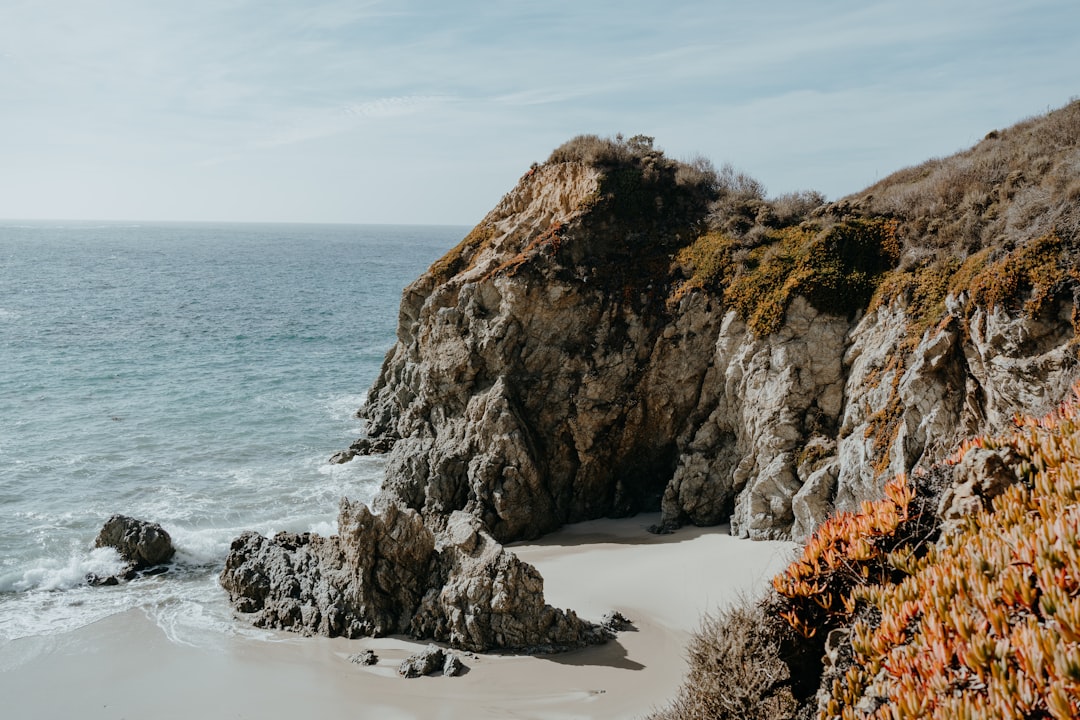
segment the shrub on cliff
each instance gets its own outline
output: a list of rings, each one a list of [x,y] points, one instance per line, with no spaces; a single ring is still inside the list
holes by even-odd
[[[857,621],[852,630],[853,668],[833,683],[821,717],[866,718],[924,717],[929,718],[1075,718],[1080,716],[1080,405],[1075,399],[1042,419],[1022,418],[1016,431],[1001,438],[983,438],[973,445],[1011,451],[1019,460],[1020,481],[994,499],[992,507],[968,516],[962,529],[935,546],[909,568],[911,574],[896,586],[868,586],[854,597],[876,610],[876,622]]]
[[[713,718],[717,720],[744,720],[748,718],[787,718],[797,709],[797,703],[791,692],[789,668],[781,658],[781,640],[776,631],[780,628],[766,616],[763,604],[745,602],[704,619],[700,628],[692,638],[688,649],[689,673],[679,694],[669,707],[650,716],[650,720],[697,720],[701,718]]]
[[[767,232],[766,241],[748,250],[729,234],[717,231],[706,233],[680,251],[675,258],[675,270],[683,276],[671,299],[675,302],[688,291],[701,288],[721,293],[725,303],[737,311],[756,334],[765,335],[777,330],[782,323],[788,305],[797,294],[803,296],[820,311],[845,315],[866,307],[881,280],[897,261],[899,254],[894,221],[850,219],[823,228],[807,224]]]
[[[637,135],[625,140],[621,134],[613,138],[606,138],[591,134],[584,134],[575,137],[556,148],[548,158],[547,163],[580,162],[595,166],[615,166],[635,163],[650,158],[658,158],[663,156],[663,152],[654,146],[654,137]]]

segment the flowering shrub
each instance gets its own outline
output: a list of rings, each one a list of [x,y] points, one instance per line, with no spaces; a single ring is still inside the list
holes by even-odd
[[[863,584],[840,602],[844,608],[865,602],[880,614],[880,621],[858,620],[850,632],[855,664],[834,682],[821,718],[1080,718],[1080,404],[1074,399],[1043,419],[1023,418],[1013,434],[969,444],[1011,448],[1020,459],[1021,481],[993,500],[993,508],[968,517],[966,527],[931,547],[906,568],[911,574],[896,584]],[[812,587],[814,577],[804,579]]]

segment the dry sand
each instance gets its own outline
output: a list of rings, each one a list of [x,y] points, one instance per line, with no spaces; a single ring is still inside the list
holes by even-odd
[[[536,543],[516,545],[513,549],[543,573],[548,603],[577,610],[580,616],[596,620],[607,610],[620,609],[636,626],[606,645],[547,657],[481,655],[463,658],[470,669],[464,677],[403,679],[396,675],[397,664],[424,644],[393,638],[353,640],[297,637],[286,633],[272,634],[273,642],[236,635],[208,636],[193,645],[175,642],[142,611],[129,611],[73,632],[10,642],[0,658],[0,692],[6,717],[95,719],[340,718],[635,718],[663,704],[676,690],[685,671],[684,646],[701,615],[746,594],[758,594],[793,555],[792,543],[737,541],[723,528],[687,528],[668,536],[649,535],[644,529],[659,518],[654,515],[616,521],[604,520],[573,525]],[[346,658],[364,648],[374,649],[381,659],[374,667],[360,667]]]

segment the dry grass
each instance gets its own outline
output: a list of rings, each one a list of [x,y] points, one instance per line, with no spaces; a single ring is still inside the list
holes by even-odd
[[[1080,127],[1080,101],[1075,101],[1061,109],[990,134],[971,149],[945,159],[934,159],[893,174],[871,187],[847,199],[846,203],[869,215],[893,217],[900,221],[899,233],[904,242],[906,264],[917,264],[929,256],[941,257],[943,252],[962,258],[985,247],[1000,247],[1055,233],[1068,239],[1080,233]]]
[[[772,623],[761,605],[744,601],[713,616],[707,616],[688,646],[689,673],[678,696],[669,707],[650,716],[651,720],[698,720],[705,718],[720,720],[774,719],[790,717],[797,708],[797,703],[791,692],[789,669],[781,658],[781,642]]]

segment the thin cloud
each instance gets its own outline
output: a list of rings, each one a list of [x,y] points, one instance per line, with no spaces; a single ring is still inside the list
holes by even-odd
[[[334,108],[301,111],[289,120],[282,121],[280,125],[266,135],[254,141],[253,146],[266,148],[277,147],[310,141],[351,131],[361,126],[366,121],[375,121],[433,112],[454,99],[444,96],[395,96],[345,104]]]
[[[768,5],[697,0],[627,0],[616,14],[601,5],[560,0],[543,3],[437,3],[426,0],[192,0],[182,5],[131,0],[7,0],[0,25],[0,158],[0,216],[83,216],[133,217],[133,196],[167,216],[251,218],[257,210],[280,219],[475,221],[528,163],[577,133],[645,132],[673,154],[703,152],[718,163],[729,159],[776,191],[814,186],[832,195],[856,190],[875,176],[963,146],[990,129],[1063,103],[1077,92],[1074,68],[1080,65],[1080,5],[1073,0],[876,3],[776,0]],[[242,192],[212,192],[217,187],[248,188],[249,210],[241,213]],[[341,163],[341,157],[363,155],[364,163]]]
[[[389,97],[345,105],[341,110],[347,117],[364,118],[374,118],[397,117],[428,111],[440,105],[452,100],[445,96],[415,95],[405,96]]]

